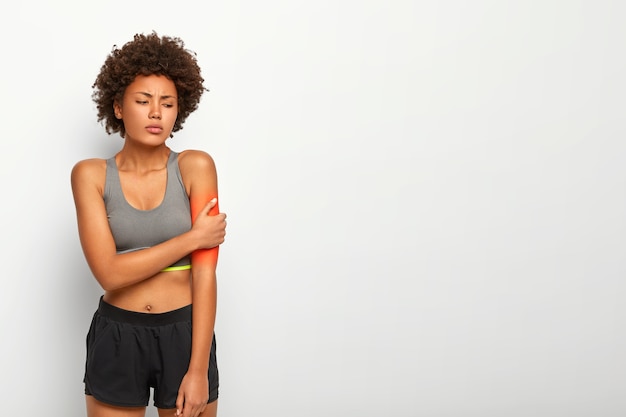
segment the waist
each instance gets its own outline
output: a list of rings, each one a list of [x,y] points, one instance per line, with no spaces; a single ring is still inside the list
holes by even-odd
[[[182,307],[174,310],[158,313],[146,313],[127,310],[118,307],[108,303],[101,296],[98,307],[98,313],[102,316],[107,317],[115,321],[144,326],[160,326],[179,322],[190,321],[192,316],[192,308],[191,304]]]
[[[192,303],[192,293],[191,276],[189,270],[173,270],[168,272],[161,272],[150,278],[129,286],[105,292],[103,299],[104,301],[121,309],[132,311],[154,314],[174,310]]]

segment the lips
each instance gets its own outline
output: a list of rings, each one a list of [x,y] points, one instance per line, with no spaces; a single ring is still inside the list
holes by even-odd
[[[146,127],[146,129],[149,133],[158,134],[162,132],[163,130],[161,126],[155,125],[150,125]]]

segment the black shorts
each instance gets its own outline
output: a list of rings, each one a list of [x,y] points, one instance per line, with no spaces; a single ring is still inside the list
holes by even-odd
[[[127,311],[109,304],[100,299],[98,310],[94,314],[87,338],[87,351],[84,381],[85,385],[85,394],[110,405],[130,407],[149,405],[150,387],[154,388],[154,405],[159,408],[169,409],[174,408],[180,384],[188,368],[191,354],[191,335],[192,309],[191,305],[168,312],[156,314]],[[218,398],[219,378],[216,359],[216,341],[213,335],[209,361],[209,404]]]

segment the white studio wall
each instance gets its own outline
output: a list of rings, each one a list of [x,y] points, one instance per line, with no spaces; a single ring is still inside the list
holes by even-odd
[[[626,196],[625,77],[626,4],[616,1],[317,1],[152,2],[148,4],[114,1],[99,5],[36,1],[6,6],[0,31],[5,42],[0,81],[5,152],[1,169],[4,192],[2,213],[4,282],[0,294],[3,404],[7,413],[84,416],[82,379],[85,335],[101,291],[86,266],[78,241],[69,178],[72,165],[82,158],[113,156],[123,139],[105,134],[91,101],[91,86],[107,53],[140,31],[179,36],[197,53],[210,92],[169,145],[174,149],[199,148],[212,154],[218,166],[221,209],[228,214],[228,235],[220,253],[217,337],[220,380],[220,417],[404,416],[408,417],[621,416],[626,415],[625,305]]]

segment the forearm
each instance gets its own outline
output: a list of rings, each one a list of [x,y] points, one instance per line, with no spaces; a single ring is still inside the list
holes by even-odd
[[[217,283],[216,279],[215,268],[210,266],[194,266],[192,269],[192,301],[193,305],[192,316],[192,350],[189,368],[189,372],[199,372],[205,375],[208,370],[209,362],[209,357],[214,329],[216,313],[217,297]]]
[[[90,257],[95,260],[89,265],[95,277],[104,290],[108,291],[115,290],[140,282],[153,276],[180,259],[188,255],[199,247],[199,242],[193,231],[189,231],[152,247],[135,251],[119,254],[114,254],[110,256]]]

